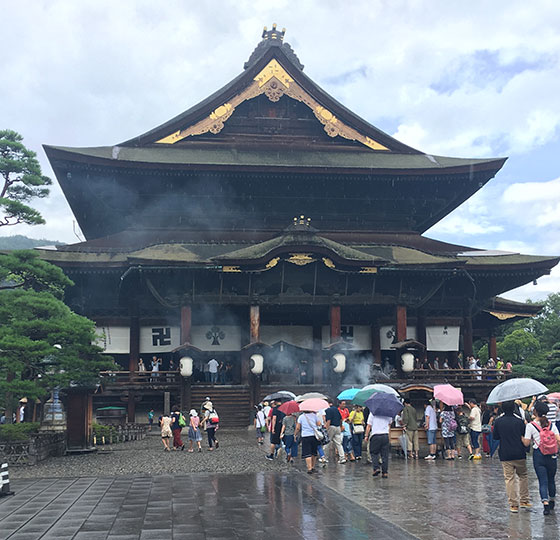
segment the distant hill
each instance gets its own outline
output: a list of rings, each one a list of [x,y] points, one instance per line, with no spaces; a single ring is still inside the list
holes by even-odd
[[[31,238],[21,235],[15,235],[13,236],[0,236],[0,250],[9,250],[32,249],[36,247],[50,245],[58,245],[65,244],[64,242],[48,240],[46,239],[37,239]]]

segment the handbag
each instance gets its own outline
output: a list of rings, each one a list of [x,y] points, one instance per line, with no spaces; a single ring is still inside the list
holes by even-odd
[[[323,426],[320,427],[316,430],[320,432],[322,436],[320,440],[322,445],[327,445],[330,441],[330,437],[329,437],[327,429]],[[317,439],[317,434],[316,437]]]
[[[487,424],[483,424],[482,427],[482,433],[483,433],[487,434],[492,432],[492,428],[491,425]]]
[[[309,427],[312,427],[314,435],[317,441],[321,442],[322,444],[326,444],[325,440],[325,436],[328,440],[328,433],[327,433],[325,428],[321,426],[319,428],[311,426],[311,425],[308,418],[304,414],[304,417]]]
[[[353,425],[353,432],[357,434],[360,434],[364,433],[364,426],[361,424],[355,424],[357,425]]]
[[[260,427],[260,432],[262,433],[266,433],[267,429],[265,425],[264,425]]]

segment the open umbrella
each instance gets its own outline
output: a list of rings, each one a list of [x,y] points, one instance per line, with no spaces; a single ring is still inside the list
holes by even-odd
[[[287,395],[291,400],[294,400],[296,397],[296,395],[292,392],[285,390],[281,390],[276,393]]]
[[[323,409],[328,408],[328,404],[325,400],[318,398],[313,398],[305,400],[299,404],[299,411],[306,411],[317,412]]]
[[[289,400],[294,399],[290,396],[285,393],[281,392],[275,392],[273,393],[268,395],[264,397],[262,401],[283,400]]]
[[[487,404],[493,404],[525,398],[530,396],[542,394],[548,391],[547,387],[538,381],[530,378],[513,378],[499,384],[492,390],[487,399]]]
[[[295,401],[291,400],[284,403],[280,406],[277,408],[286,415],[290,415],[296,412],[300,412],[299,404]]]
[[[391,394],[380,392],[376,392],[365,402],[365,406],[369,409],[371,414],[377,416],[394,417],[403,409],[403,405],[400,400]]]
[[[365,404],[366,400],[370,398],[373,394],[377,392],[372,389],[368,389],[366,390],[362,389],[357,393],[351,401],[353,405],[356,405],[365,406]]]
[[[548,394],[547,397],[549,400],[556,401],[556,402],[560,401],[560,392],[555,392]]]
[[[349,389],[343,390],[342,392],[338,394],[337,399],[340,400],[352,400],[355,396],[360,390],[360,389],[355,388],[351,388]]]
[[[445,404],[451,406],[456,405],[460,405],[464,404],[464,398],[463,394],[461,390],[449,384],[443,384],[439,385],[434,385],[434,398],[439,400]]]
[[[328,397],[321,393],[315,392],[309,392],[302,395],[297,396],[294,401],[300,402],[304,401],[304,400],[317,398],[320,399],[328,399],[326,398]]]
[[[383,392],[392,394],[396,397],[400,397],[398,392],[393,388],[385,384],[379,383],[374,383],[376,384],[371,384],[363,387],[362,390],[369,390],[371,389],[376,392]]]

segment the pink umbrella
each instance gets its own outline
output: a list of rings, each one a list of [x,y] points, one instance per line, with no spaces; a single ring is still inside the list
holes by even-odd
[[[448,405],[462,405],[464,402],[464,397],[462,392],[460,389],[456,388],[449,384],[444,384],[440,385],[434,385],[434,398],[439,400]]]
[[[299,404],[294,400],[283,403],[279,408],[280,411],[287,415],[291,415],[292,414],[300,411]]]
[[[560,401],[560,392],[554,392],[549,394],[548,393],[547,398],[550,400],[556,401]]]
[[[324,400],[319,398],[313,398],[302,401],[299,405],[299,410],[304,411],[317,412],[321,410],[329,407],[328,403]]]

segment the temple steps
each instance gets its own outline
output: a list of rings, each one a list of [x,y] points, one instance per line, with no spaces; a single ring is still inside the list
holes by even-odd
[[[210,385],[198,386],[191,387],[191,407],[199,411],[202,403],[208,395],[211,399],[212,403],[220,418],[220,424],[221,428],[246,427],[252,422],[253,415],[251,409],[249,386],[239,385]]]

